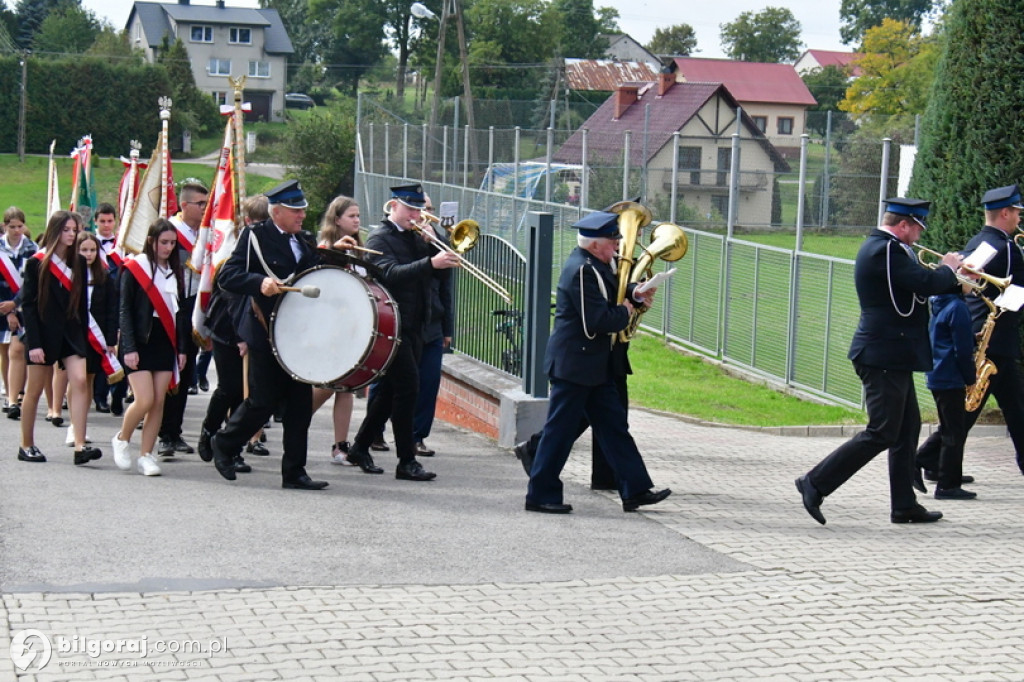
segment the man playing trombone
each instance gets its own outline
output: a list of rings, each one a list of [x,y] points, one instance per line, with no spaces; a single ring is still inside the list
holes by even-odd
[[[943,255],[939,266],[932,269],[922,266],[912,248],[924,229],[930,202],[905,198],[887,199],[881,225],[868,236],[857,254],[854,273],[855,285],[861,310],[860,320],[848,354],[863,385],[869,422],[865,430],[848,440],[795,482],[806,511],[822,525],[827,522],[819,507],[823,501],[879,453],[888,448],[891,507],[890,520],[894,523],[928,523],[941,519],[941,512],[927,510],[917,502],[913,491],[914,457],[920,431],[920,415],[912,373],[933,369],[929,342],[927,296],[955,291],[959,282],[956,272],[963,258],[954,252]]]
[[[1021,355],[1020,344],[1021,312],[1003,309],[996,319],[986,353],[998,371],[991,376],[989,386],[977,410],[967,413],[966,430],[970,431],[991,394],[995,396],[1001,410],[1015,449],[1017,466],[1024,474],[1024,407],[1021,396],[1020,379],[1017,367]],[[981,199],[985,210],[986,226],[968,242],[965,252],[972,252],[984,243],[990,244],[997,252],[985,267],[985,272],[996,277],[1012,277],[1013,284],[1024,285],[1024,255],[1014,240],[1024,207],[1020,190],[1016,184],[989,190]],[[927,478],[936,481],[942,434],[941,427],[927,439],[917,452],[917,465],[922,467]],[[988,306],[978,295],[967,298],[975,333],[979,332],[989,314]],[[992,300],[1000,294],[999,288],[990,282],[979,294]],[[973,478],[968,476],[961,480],[965,483],[973,482]]]
[[[432,280],[442,275],[441,271],[460,266],[461,258],[454,252],[438,249],[418,234],[422,210],[426,204],[423,188],[419,184],[391,187],[392,196],[384,206],[388,216],[369,236],[366,246],[382,253],[370,255],[369,260],[382,271],[382,281],[396,301],[400,319],[400,339],[391,366],[380,380],[367,405],[366,414],[350,449],[349,460],[367,471],[382,473],[382,469],[374,465],[368,447],[382,431],[387,421],[391,419],[398,462],[396,479],[428,482],[437,475],[425,470],[417,460],[414,433],[414,418],[419,386],[419,363],[424,331],[434,313],[431,304]]]

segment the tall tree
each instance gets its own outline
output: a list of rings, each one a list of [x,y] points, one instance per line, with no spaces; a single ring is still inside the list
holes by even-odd
[[[505,68],[505,65],[538,65],[549,59],[560,32],[559,16],[552,6],[543,0],[477,0],[466,12],[467,25],[473,37],[470,46],[471,78],[475,86],[484,85],[510,89],[537,88],[545,85],[537,70],[528,68]]]
[[[32,49],[35,36],[46,17],[54,10],[69,5],[81,7],[81,0],[18,0],[16,11],[18,22],[17,42],[22,49]]]
[[[697,41],[694,29],[688,24],[683,23],[665,28],[657,28],[651,40],[646,46],[647,50],[654,54],[659,54],[679,56],[688,56],[697,51]]]
[[[561,28],[558,44],[558,51],[561,56],[569,58],[593,59],[603,57],[608,43],[600,37],[602,26],[597,17],[592,0],[553,0],[552,7],[561,19]]]
[[[720,25],[722,45],[726,53],[731,59],[743,61],[776,63],[796,60],[804,43],[800,39],[802,27],[788,8],[767,7],[760,12],[755,13],[751,11],[743,12],[734,21]]]
[[[164,65],[167,70],[172,90],[170,94],[172,101],[171,129],[176,135],[185,130],[199,133],[215,128],[219,121],[217,108],[212,98],[198,89],[195,82],[188,53],[179,37],[172,42],[166,34],[158,50],[157,63]]]
[[[801,77],[810,92],[818,103],[809,110],[818,111],[838,110],[838,103],[844,99],[848,84],[848,73],[842,68],[835,65],[831,65],[815,69]]]
[[[89,55],[106,57],[141,65],[145,60],[142,50],[133,48],[125,31],[119,31],[108,25],[104,25],[101,29],[94,42],[85,53]]]
[[[55,55],[84,53],[95,41],[100,32],[100,25],[94,13],[81,7],[80,5],[68,4],[50,12],[41,24],[33,39],[32,50],[37,54],[46,54]]]
[[[860,43],[868,29],[881,25],[883,20],[887,18],[906,23],[915,28],[921,29],[922,21],[934,11],[942,0],[842,0],[840,10],[840,35],[843,43],[847,45],[855,45]]]
[[[973,0],[969,2],[954,2],[950,7],[945,25],[944,50],[938,63],[934,85],[921,128],[921,138],[910,193],[933,201],[930,224],[934,223],[937,229],[929,231],[929,241],[944,248],[961,248],[983,222],[979,201],[986,190],[1020,181],[1024,176],[1024,151],[1014,142],[1024,137],[1024,117],[1020,116],[1020,103],[1024,97],[1024,83],[1020,76],[1024,67],[1024,51],[1007,48],[1017,43],[1024,29],[1024,18],[1017,0]]]
[[[360,77],[382,60],[387,51],[386,32],[392,28],[388,12],[392,0],[309,0],[310,20],[330,27],[333,39],[320,54],[329,75],[339,87],[347,89],[354,95],[357,91]]]

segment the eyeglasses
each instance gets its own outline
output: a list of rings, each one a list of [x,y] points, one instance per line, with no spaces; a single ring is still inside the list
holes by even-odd
[[[204,208],[208,205],[208,201],[206,200],[202,200],[204,201],[190,202],[183,202],[186,203],[190,203],[198,206],[202,208]]]

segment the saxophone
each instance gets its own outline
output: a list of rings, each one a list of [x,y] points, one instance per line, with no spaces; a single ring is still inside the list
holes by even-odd
[[[997,368],[991,360],[986,357],[987,347],[995,326],[996,321],[1002,311],[986,297],[980,296],[990,310],[981,330],[978,335],[978,345],[974,354],[974,360],[976,372],[976,382],[968,388],[965,397],[965,409],[970,413],[978,410],[986,393],[991,377],[998,372]]]

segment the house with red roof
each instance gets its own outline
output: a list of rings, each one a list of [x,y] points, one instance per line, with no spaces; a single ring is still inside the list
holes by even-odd
[[[794,64],[794,68],[801,77],[818,69],[834,66],[847,73],[850,77],[855,78],[861,75],[860,69],[854,62],[861,57],[863,53],[820,50],[814,50],[810,49],[805,51]]]
[[[733,134],[740,131],[741,147],[741,166],[739,173],[738,223],[750,226],[770,225],[776,173],[789,171],[790,167],[745,111],[737,119],[738,101],[722,83],[678,83],[674,73],[660,73],[655,81],[623,83],[599,108],[553,155],[553,161],[566,164],[620,165],[625,161],[631,169],[640,169],[644,173],[648,203],[669,199],[676,178],[677,200],[711,219],[722,219],[728,214]],[[673,162],[678,163],[678,171],[673,173]],[[585,143],[587,158],[582,158]]]
[[[818,104],[791,64],[746,62],[731,60],[678,57],[673,59],[680,79],[687,82],[707,82],[724,84],[761,131],[785,157],[796,157],[799,153],[800,139],[805,130],[807,108]]]

